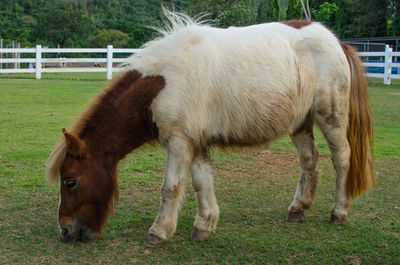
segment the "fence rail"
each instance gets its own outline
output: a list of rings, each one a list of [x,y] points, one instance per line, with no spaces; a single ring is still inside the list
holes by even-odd
[[[112,79],[112,73],[121,70],[117,67],[113,67],[113,63],[122,63],[127,59],[121,58],[114,58],[114,53],[126,53],[131,54],[139,52],[141,49],[129,49],[113,48],[112,44],[104,48],[45,48],[38,44],[35,48],[6,48],[0,49],[0,54],[8,53],[25,54],[34,53],[36,58],[0,58],[0,64],[7,63],[15,64],[18,63],[29,63],[33,68],[24,68],[0,69],[0,73],[36,73],[36,79],[41,79],[42,73],[67,72],[106,72],[107,79]],[[373,73],[366,71],[366,77],[383,78],[384,84],[390,84],[392,79],[400,79],[400,62],[393,62],[393,58],[400,58],[400,52],[394,52],[387,44],[384,52],[358,52],[359,56],[367,59],[363,64],[367,69],[372,68],[383,68],[382,73]],[[101,53],[106,54],[106,58],[43,58],[42,54],[53,53],[61,54],[70,53],[85,53],[83,54]],[[100,64],[100,67],[62,67],[69,63],[86,63]],[[44,64],[58,64],[60,67],[44,68]],[[383,61],[368,61],[370,57],[377,58],[384,58]],[[392,73],[392,68],[397,68],[397,74]]]
[[[129,49],[113,48],[112,44],[104,48],[44,48],[40,45],[37,45],[36,48],[10,48],[0,49],[0,53],[10,53],[27,54],[31,53],[35,54],[35,58],[0,58],[0,64],[5,63],[29,63],[33,68],[22,68],[0,69],[0,73],[36,73],[36,79],[41,79],[42,73],[67,72],[106,72],[107,79],[112,79],[112,73],[121,70],[117,67],[113,67],[113,63],[121,63],[126,60],[122,58],[114,58],[114,53],[129,53],[127,54],[137,53],[141,49]],[[48,53],[55,53],[59,54],[72,53],[82,53],[86,54],[101,53],[106,54],[106,58],[43,58],[42,55]],[[93,67],[63,67],[43,68],[44,64],[58,64],[62,66],[69,63],[93,63]],[[94,63],[104,64],[104,66],[100,65],[100,67],[94,67]]]
[[[392,61],[396,58],[400,58],[400,52],[393,52],[392,48],[389,47],[389,45],[385,45],[385,51],[381,52],[358,52],[359,56],[366,58],[366,62],[363,63],[364,67],[367,69],[366,74],[367,77],[383,78],[383,82],[387,85],[391,84],[391,79],[400,79],[400,61]],[[371,73],[370,69],[371,67],[375,68],[383,68],[382,73]],[[373,57],[384,58],[377,61],[369,61],[368,58]],[[397,74],[392,70],[397,67]]]

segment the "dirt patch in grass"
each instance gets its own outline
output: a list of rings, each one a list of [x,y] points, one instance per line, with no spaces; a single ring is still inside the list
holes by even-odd
[[[349,257],[348,257],[343,260],[344,264],[351,265],[360,265],[362,264],[361,259],[357,256],[351,256]]]
[[[226,162],[227,166],[222,168],[223,170],[219,167],[217,168],[223,176],[229,175],[230,177],[245,178],[265,178],[267,182],[273,180],[275,181],[279,179],[283,181],[282,176],[297,176],[300,171],[300,164],[296,153],[284,153],[272,150],[265,150],[261,151],[257,150],[247,150],[239,152],[251,159],[242,160],[235,163]],[[330,159],[330,155],[324,155],[319,157],[317,169],[321,175],[325,176],[324,170],[331,164]],[[231,173],[235,172],[235,174]]]
[[[240,152],[244,154],[260,160],[264,160],[266,164],[270,165],[274,165],[291,166],[295,166],[299,165],[297,155],[294,153],[284,153],[271,150],[257,151],[248,150]],[[329,160],[330,156],[328,155],[322,155],[324,156],[319,156],[319,161],[324,160]]]

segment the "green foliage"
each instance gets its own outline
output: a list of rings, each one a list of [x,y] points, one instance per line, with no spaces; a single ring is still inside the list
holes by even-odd
[[[394,19],[391,24],[390,27],[393,34],[394,35],[395,35],[399,36],[400,34],[400,12]]]
[[[388,15],[389,19],[388,20],[388,24],[389,34],[387,35],[395,35],[400,36],[400,1],[390,0],[389,2]]]
[[[273,21],[281,21],[281,14],[280,9],[281,11],[280,1],[278,0],[275,0],[271,1],[271,4],[267,10],[267,13],[266,11],[269,21],[275,22]]]
[[[8,43],[12,40],[20,41],[23,46],[33,46],[37,44],[66,47],[80,47],[92,45],[95,40],[106,40],[104,30],[117,30],[129,36],[116,44],[122,47],[138,47],[154,37],[154,32],[149,26],[162,27],[163,16],[161,12],[161,6],[187,13],[193,16],[203,13],[208,13],[207,19],[214,20],[214,24],[221,27],[242,26],[258,23],[304,18],[303,11],[299,0],[163,0],[54,0],[50,1],[42,0],[16,0],[12,1],[0,1],[0,37]],[[335,31],[340,38],[349,37],[364,37],[400,35],[400,0],[310,0],[310,6],[312,10],[313,19],[322,22]],[[103,32],[103,36],[98,36],[99,32]]]
[[[279,21],[281,20],[281,15],[280,0],[261,0],[257,11],[257,22],[260,23],[270,22]]]
[[[251,12],[247,6],[246,6],[242,3],[238,3],[233,5],[226,10],[220,12],[216,18],[217,24],[220,28],[221,27],[225,28],[231,26],[244,26],[252,24],[253,20]]]
[[[87,44],[86,40],[92,27],[88,15],[81,10],[76,8],[71,4],[66,2],[56,2],[52,3],[48,2],[41,11],[37,18],[37,25],[35,31],[35,35],[37,39],[46,41],[48,43],[52,46],[60,45],[62,47],[86,46]]]
[[[89,39],[89,43],[90,47],[105,47],[108,45],[112,45],[115,47],[124,47],[126,44],[129,37],[128,34],[122,32],[118,30],[112,29],[107,30],[103,29],[104,30],[100,30],[98,34],[94,36]]]
[[[338,11],[338,6],[334,3],[324,2],[324,3],[320,5],[318,10],[313,9],[312,11],[312,15],[314,20],[319,21],[324,23],[328,23],[332,15],[336,15]]]
[[[210,19],[215,19],[218,15],[219,13],[225,11],[223,10],[227,10],[230,5],[233,4],[233,1],[217,0],[202,0],[204,1],[196,0],[187,0],[188,4],[188,13],[194,16],[200,13],[204,13],[208,14]]]
[[[303,10],[301,4],[299,0],[289,0],[287,12],[287,18],[290,19],[299,19],[304,18],[304,15]]]
[[[14,39],[15,36],[18,36],[18,40],[23,43],[26,43],[29,35],[30,35],[30,29],[25,26],[22,18],[23,12],[17,2],[13,3],[12,1],[11,3],[4,1],[0,1],[0,38],[2,38],[9,42]]]
[[[387,26],[387,15],[390,9],[388,7],[389,0],[343,0],[339,2],[339,9],[336,30],[341,38],[362,37],[373,37],[386,36],[388,31]]]

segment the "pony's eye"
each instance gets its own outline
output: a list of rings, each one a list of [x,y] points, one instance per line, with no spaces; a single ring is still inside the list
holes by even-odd
[[[68,189],[74,189],[77,185],[77,181],[75,180],[66,180],[64,183]]]

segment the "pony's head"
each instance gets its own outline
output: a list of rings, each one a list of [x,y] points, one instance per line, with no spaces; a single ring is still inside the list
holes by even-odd
[[[122,75],[110,88],[105,90],[73,124],[68,132],[64,129],[62,138],[50,155],[46,164],[46,175],[49,180],[60,180],[59,221],[61,238],[65,241],[80,240],[88,240],[93,233],[98,234],[102,232],[107,220],[118,200],[117,166],[120,159],[133,150],[145,143],[158,139],[158,129],[152,119],[153,115],[150,109],[151,102],[165,86],[165,79],[161,76],[151,76],[143,77],[137,70],[131,70]]]
[[[54,179],[60,178],[60,193],[58,217],[61,239],[66,242],[77,240],[86,241],[91,238],[92,234],[98,234],[102,232],[108,216],[112,212],[114,205],[118,199],[118,187],[116,177],[116,163],[110,158],[99,158],[89,151],[84,141],[63,129],[64,137],[59,144],[54,150],[50,156],[47,165],[47,174],[49,178]]]

